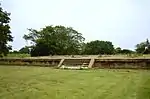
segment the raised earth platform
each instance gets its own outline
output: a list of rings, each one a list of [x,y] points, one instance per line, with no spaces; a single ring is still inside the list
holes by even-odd
[[[53,57],[49,58],[43,57],[36,57],[34,58],[1,58],[0,61],[0,65],[11,65],[34,66],[43,66],[59,68],[79,68],[77,67],[82,68],[123,68],[132,69],[130,68],[137,69],[149,69],[150,67],[150,58],[108,58],[110,57],[106,58],[88,57]]]

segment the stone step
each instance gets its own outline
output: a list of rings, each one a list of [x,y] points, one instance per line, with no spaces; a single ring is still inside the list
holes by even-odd
[[[88,68],[92,68],[93,64],[94,64],[95,60],[93,57],[90,61]]]
[[[60,64],[59,62],[58,67],[62,67],[61,66],[63,63],[65,59],[61,59]]]

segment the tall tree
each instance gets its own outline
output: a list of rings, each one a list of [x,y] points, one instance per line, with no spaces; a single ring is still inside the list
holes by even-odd
[[[150,44],[148,38],[145,42],[141,42],[141,43],[136,45],[136,52],[139,53],[146,54],[150,54]]]
[[[114,47],[112,43],[112,42],[107,41],[103,41],[95,40],[96,41],[92,41],[86,44],[84,48],[84,54],[91,54],[95,55],[100,54],[113,54],[114,52]]]
[[[80,52],[81,47],[84,40],[81,33],[77,32],[77,31],[70,27],[58,26],[48,26],[39,31],[33,29],[29,29],[30,33],[28,35],[24,35],[24,39],[26,40],[30,40],[35,44],[31,52],[31,54],[33,53],[32,57],[33,56],[43,56],[51,54],[51,55],[58,54],[56,55],[73,54],[79,54]],[[47,52],[44,52],[45,51]]]
[[[0,56],[3,57],[1,56],[6,56],[11,48],[8,44],[9,41],[13,41],[13,37],[11,35],[10,26],[9,25],[10,19],[9,15],[10,17],[10,13],[7,13],[5,10],[4,12],[1,6],[1,3],[0,5]]]

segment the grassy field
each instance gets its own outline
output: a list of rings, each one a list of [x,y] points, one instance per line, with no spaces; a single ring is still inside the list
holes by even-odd
[[[150,71],[142,70],[106,70],[108,69],[100,70],[65,70],[53,69],[46,67],[25,67],[5,66],[0,66],[0,99],[150,99]]]

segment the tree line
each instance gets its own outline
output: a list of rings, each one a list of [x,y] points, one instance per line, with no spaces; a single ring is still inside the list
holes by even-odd
[[[50,25],[43,28],[41,30],[29,29],[29,33],[23,36],[23,38],[27,41],[32,43],[32,45],[30,46],[26,46],[22,48],[18,51],[14,51],[14,53],[27,53],[32,55],[30,56],[39,56],[58,55],[81,55],[85,54],[88,55],[115,54],[128,54],[137,53],[146,54],[150,54],[150,44],[148,38],[147,40],[136,45],[136,47],[135,51],[134,51],[127,49],[121,49],[120,47],[116,48],[114,48],[114,46],[111,41],[106,41],[98,40],[92,41],[85,43],[85,39],[82,34],[70,27],[60,26],[62,25],[54,26]],[[0,56],[6,56],[11,48],[11,46],[7,44],[9,43],[7,42],[13,41],[13,37],[11,36],[10,25],[9,27],[10,17],[10,13],[7,13],[5,10],[4,12],[1,6],[0,9]]]
[[[134,53],[149,54],[150,52],[150,44],[148,38],[146,41],[136,45],[136,50],[134,51],[127,49],[121,49],[120,47],[114,48],[114,45],[109,41],[105,41],[99,40],[91,41],[86,43],[84,42],[85,38],[82,35],[82,34],[70,27],[66,27],[59,25],[61,26],[47,26],[39,31],[34,29],[29,29],[29,33],[23,37],[26,41],[28,41],[32,42],[33,45],[29,47],[27,47],[27,46],[21,49],[20,48],[20,52],[25,52],[25,50],[33,56],[39,56],[58,55],[100,55],[107,54],[105,55],[118,54],[130,54]],[[28,49],[30,48],[31,50]]]

